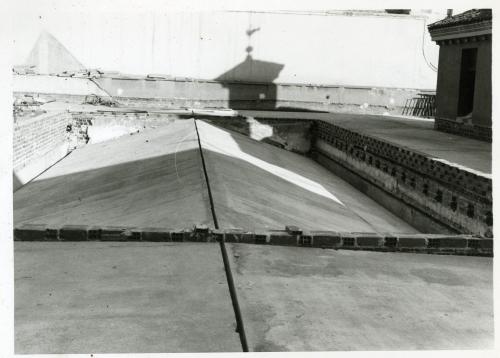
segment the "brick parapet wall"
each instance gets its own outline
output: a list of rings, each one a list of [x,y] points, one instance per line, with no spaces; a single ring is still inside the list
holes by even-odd
[[[313,129],[315,138],[314,149],[333,160],[341,163],[359,175],[383,188],[391,194],[425,212],[442,222],[460,232],[490,236],[492,229],[492,183],[491,179],[433,159],[423,154],[362,134],[322,121],[316,121]]]
[[[156,127],[168,124],[172,120],[180,118],[179,114],[159,113],[137,112],[109,111],[98,111],[96,112],[72,112],[71,115],[75,134],[76,132],[80,142],[87,141],[92,134],[88,132],[89,126],[92,126],[94,130],[94,134],[101,129],[104,128],[116,126],[127,128],[134,131],[138,131],[150,126]]]
[[[477,139],[488,142],[492,142],[492,128],[487,127],[483,127],[474,125],[461,123],[454,121],[446,119],[439,118],[435,118],[435,124],[434,129],[445,132],[459,135],[472,138]]]
[[[40,157],[67,141],[67,125],[71,123],[72,119],[70,114],[66,112],[60,112],[56,113],[46,113],[33,118],[18,118],[14,121],[13,140],[13,166],[14,170],[21,169]]]

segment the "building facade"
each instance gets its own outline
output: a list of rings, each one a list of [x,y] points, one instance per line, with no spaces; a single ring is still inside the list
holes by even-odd
[[[474,9],[444,19],[427,26],[432,38],[440,47],[436,99],[435,129],[488,141],[491,141],[492,115],[492,93],[491,72],[492,50],[492,9]]]

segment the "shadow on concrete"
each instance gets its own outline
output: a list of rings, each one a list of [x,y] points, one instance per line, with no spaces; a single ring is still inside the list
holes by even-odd
[[[13,199],[14,213],[14,223],[18,225],[24,223],[42,223],[52,225],[76,224],[83,225],[100,225],[151,226],[177,228],[191,227],[195,224],[213,225],[203,177],[200,173],[201,163],[199,149],[197,148],[145,159],[127,162],[46,178],[41,178],[26,185],[16,192]]]
[[[311,121],[296,119],[260,119],[240,117],[231,117],[227,118],[221,117],[204,117],[203,121],[217,127],[239,133],[258,141],[265,143],[300,154],[308,154],[311,148],[312,136],[311,129],[312,125]]]
[[[317,163],[306,157],[257,142],[243,135],[199,122],[198,127],[218,218],[221,227],[238,227],[251,230],[284,228],[285,225],[296,225],[304,229],[370,232],[386,231],[404,233],[416,233],[416,230],[347,183]]]
[[[14,192],[21,188],[23,185],[22,181],[19,179],[17,174],[13,171],[13,192]]]
[[[285,65],[280,63],[255,59],[252,57],[253,46],[251,46],[252,36],[256,33],[261,31],[261,27],[253,27],[251,21],[251,14],[249,20],[249,27],[246,33],[248,40],[248,45],[245,50],[247,54],[245,60],[218,76],[214,80],[220,82],[223,86],[229,90],[228,107],[234,110],[250,109],[259,110],[302,111],[311,112],[324,112],[296,107],[278,105],[278,93],[277,86],[274,82],[279,76]]]
[[[284,66],[283,64],[253,59],[252,55],[248,54],[245,60],[219,76],[215,80],[221,82],[223,86],[229,90],[228,106],[232,109],[254,109],[271,110],[276,109],[277,92],[277,88],[273,81],[277,79]]]
[[[279,76],[285,65],[273,62],[254,59],[251,54],[248,54],[244,61],[214,79],[220,83],[229,90],[228,99],[228,108],[235,110],[271,110],[297,112],[311,112],[328,113],[325,111],[321,111],[298,107],[288,106],[282,106],[278,104],[278,93],[277,86],[274,82]]]
[[[83,225],[141,227],[189,228],[196,224],[213,225],[209,202],[203,175],[200,153],[197,148],[145,159],[125,162],[36,180],[24,186],[14,194],[14,224],[35,223],[51,225]],[[254,158],[264,166],[234,155],[227,143],[220,143],[224,150],[230,150],[227,155],[208,148],[204,150],[210,182],[214,197],[217,215],[222,228],[239,227],[247,229],[283,229],[286,224],[319,230],[374,231],[363,220],[340,204],[325,197],[343,187],[336,188],[334,176],[306,158],[255,142],[236,134],[231,135],[243,152]],[[286,171],[288,175],[281,175],[266,167],[266,163],[276,167],[279,172]],[[309,183],[320,188],[311,188]]]
[[[24,223],[41,223],[51,225],[66,225],[71,224],[109,226],[165,227],[174,229],[189,228],[196,224],[214,225],[198,146],[178,151],[174,143],[165,143],[167,137],[159,135],[148,144],[139,136],[107,142],[107,147],[91,145],[81,150],[87,153],[79,156],[84,162],[76,160],[56,164],[46,175],[26,185],[14,194],[14,221],[16,225]],[[411,228],[385,211],[377,204],[339,178],[308,158],[267,145],[233,132],[222,130],[203,122],[197,122],[215,202],[217,216],[230,218],[226,221],[219,219],[222,228],[241,227],[248,229],[283,229],[285,225],[297,225],[306,229],[372,232],[379,230],[366,223],[377,223],[387,231],[412,232]],[[140,148],[129,148],[136,143],[141,146],[170,145],[170,151],[159,156],[155,150],[143,159],[132,159]],[[99,161],[101,155],[120,157],[123,161]]]
[[[54,225],[81,225],[143,227],[163,227],[175,229],[189,228],[196,224],[203,224],[213,227],[211,212],[202,170],[201,156],[197,148],[155,157],[132,161],[35,180],[26,185],[16,192],[13,200],[15,225],[26,223]],[[246,229],[263,229],[261,217],[272,217],[273,229],[283,229],[285,224],[296,223],[301,224],[314,219],[318,229],[333,229],[326,219],[329,215],[328,211],[335,207],[345,212],[338,203],[324,204],[325,198],[239,158],[203,149],[211,165],[220,165],[225,183],[218,180],[216,173],[209,173],[209,180],[214,183],[211,189],[221,194],[215,198],[217,216],[234,218],[229,222],[243,224]],[[225,204],[247,196],[251,192],[249,207],[260,207],[259,211],[242,211]],[[324,214],[318,219],[307,215],[302,219],[304,207],[312,214],[317,209]],[[251,155],[255,154],[264,159],[269,148],[265,146],[260,154],[253,148],[246,149]],[[242,172],[249,174],[244,185],[238,181]],[[274,187],[272,196],[274,200],[269,201],[269,191],[265,189],[265,185]],[[315,180],[315,174],[300,170],[310,180]],[[232,175],[236,170],[240,175]],[[225,191],[226,187],[234,190]]]

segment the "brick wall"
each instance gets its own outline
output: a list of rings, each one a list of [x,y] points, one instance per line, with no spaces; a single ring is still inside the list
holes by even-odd
[[[88,139],[85,126],[104,126],[112,124],[121,124],[126,126],[130,126],[154,122],[160,125],[167,122],[169,114],[141,113],[130,112],[126,113],[119,112],[95,113],[73,112],[58,112],[56,113],[45,113],[32,118],[27,116],[20,117],[18,116],[14,118],[13,144],[14,151],[13,158],[13,170],[19,170],[29,165],[34,161],[48,153],[55,148],[73,139],[73,145],[84,145]],[[71,132],[67,131],[67,125],[71,125]]]
[[[69,113],[60,112],[58,113],[46,113],[33,118],[25,117],[17,117],[14,122],[13,139],[13,168],[15,171],[23,168],[62,144],[67,140],[67,134],[66,129],[67,125],[71,123],[71,117]]]
[[[492,127],[484,127],[471,124],[465,124],[450,120],[438,118],[435,118],[435,129],[441,131],[464,136],[473,138],[489,142],[492,142]]]
[[[364,135],[357,133],[323,121],[315,121],[313,149],[337,162],[384,189],[392,195],[461,233],[490,236],[492,231],[492,179],[434,160],[422,154]]]

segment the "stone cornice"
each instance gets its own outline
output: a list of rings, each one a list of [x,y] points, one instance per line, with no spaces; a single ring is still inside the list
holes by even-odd
[[[482,34],[484,35],[479,35],[464,37],[460,37],[444,39],[436,40],[436,44],[441,46],[442,45],[460,44],[475,43],[477,42],[491,40],[491,34]]]
[[[430,30],[429,31],[431,35],[432,40],[437,42],[437,43],[441,42],[448,43],[450,40],[454,42],[460,39],[465,39],[467,38],[473,41],[480,41],[485,40],[491,38],[492,30],[492,21],[488,20],[475,23],[462,25],[452,26]]]

